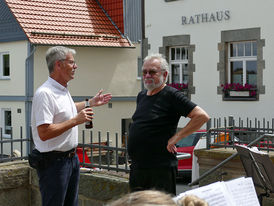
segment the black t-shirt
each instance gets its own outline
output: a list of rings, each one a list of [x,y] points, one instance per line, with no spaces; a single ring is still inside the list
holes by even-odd
[[[143,168],[166,167],[176,166],[177,160],[174,154],[168,152],[167,148],[166,148],[168,140],[175,134],[180,117],[182,116],[186,117],[193,109],[197,105],[192,102],[179,91],[173,87],[166,86],[161,91],[154,95],[150,96],[146,96],[147,90],[142,91],[138,94],[137,101],[137,108],[132,118],[133,122],[130,127],[128,145],[128,153],[133,162],[136,167]]]

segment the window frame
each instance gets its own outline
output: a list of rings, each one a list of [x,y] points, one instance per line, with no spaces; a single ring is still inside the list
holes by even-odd
[[[190,100],[191,98],[191,94],[195,94],[195,87],[193,84],[193,74],[195,71],[195,65],[193,62],[193,55],[195,51],[195,45],[191,44],[190,43],[190,35],[186,34],[188,35],[179,35],[167,36],[163,36],[162,41],[162,45],[163,46],[159,47],[159,53],[163,54],[166,58],[168,62],[169,60],[169,54],[170,56],[169,49],[170,47],[183,46],[189,47],[188,48],[188,86],[186,90],[187,90],[185,94]],[[146,43],[147,43],[144,48],[149,48],[149,46],[146,38]]]
[[[11,63],[10,58],[10,53],[8,52],[0,52],[0,79],[10,79],[10,61]],[[7,76],[4,75],[5,70],[4,69],[4,63],[3,59],[4,55],[8,55],[9,59],[9,75]]]
[[[189,75],[188,72],[188,68],[187,71],[187,75],[184,75],[184,70],[183,65],[187,65],[187,68],[189,63],[188,56],[188,50],[189,50],[187,46],[175,46],[173,47],[169,47],[169,66],[170,70],[169,81],[171,83],[186,83],[184,82],[183,82],[184,76],[187,76],[187,80]],[[172,70],[172,65],[179,65],[179,82],[174,82],[172,81],[173,77]],[[186,55],[184,55],[188,58],[182,58],[182,53],[181,51],[180,53],[181,59],[177,59],[176,51],[179,47],[182,52],[182,47],[183,48],[184,48],[186,52]],[[172,49],[175,49],[175,58],[173,61],[172,56]],[[187,83],[188,85],[188,82]]]
[[[12,113],[10,108],[2,108],[1,111],[1,118],[2,116],[1,120],[2,124],[1,123],[2,131],[2,136],[5,138],[11,138],[11,134],[6,133],[6,127],[10,127],[8,128],[12,133],[11,129],[12,130]],[[10,123],[11,125],[7,125],[5,116],[5,112],[8,112],[6,111],[10,112]]]
[[[255,28],[252,28],[232,30],[221,31],[221,40],[218,44],[219,57],[219,61],[217,64],[217,69],[219,72],[219,84],[217,87],[217,94],[222,95],[223,101],[259,101],[260,94],[265,94],[265,87],[263,84],[263,69],[265,69],[265,61],[263,58],[263,48],[265,45],[265,39],[261,39],[261,30],[260,26]],[[257,66],[256,92],[255,96],[250,93],[250,95],[246,97],[241,95],[236,97],[234,96],[227,95],[227,92],[223,90],[223,86],[228,82],[228,74],[227,76],[228,68],[228,43],[233,42],[239,42],[242,41],[255,41],[257,45],[257,63],[256,68]]]
[[[244,51],[243,50],[244,55],[243,56],[239,56],[237,55],[238,51],[238,49],[236,49],[236,56],[231,57],[231,47],[230,45],[235,43],[238,47],[238,43],[246,43],[250,42],[251,43],[255,42],[256,44],[256,41],[241,41],[237,42],[229,42],[227,47],[228,49],[227,53],[228,55],[227,72],[227,77],[228,83],[232,83],[231,70],[231,62],[243,62],[243,84],[244,86],[247,82],[247,73],[246,62],[249,61],[256,61],[257,64],[257,53],[256,56],[252,55],[253,53],[253,46],[251,48],[251,54],[250,56],[246,56],[245,53],[245,46],[243,47]],[[256,72],[258,73],[257,70]],[[254,44],[250,44],[252,45]]]

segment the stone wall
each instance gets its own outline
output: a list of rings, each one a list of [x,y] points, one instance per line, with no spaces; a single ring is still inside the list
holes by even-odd
[[[240,177],[246,176],[246,174],[239,156],[238,154],[237,156],[209,175],[200,181],[199,182],[199,186],[203,186],[217,181],[221,181],[221,180],[225,181]],[[198,159],[200,177],[204,173],[211,169],[227,158],[236,153],[236,149],[224,148],[215,149],[207,150],[206,149],[196,150],[194,152]],[[272,193],[269,198],[263,197],[263,206],[274,206],[274,194]],[[269,152],[270,158],[274,164],[274,152]],[[258,195],[264,192],[261,188],[255,187]]]
[[[0,163],[0,205],[7,206],[12,206],[16,205],[25,206],[41,206],[41,197],[39,189],[38,179],[36,171],[29,167],[28,161],[15,161],[7,163]],[[79,190],[79,206],[101,206],[114,199],[116,199],[125,194],[129,192],[128,183],[128,176],[124,174],[120,174],[115,172],[96,171],[91,173],[81,173],[80,177]]]
[[[30,206],[31,195],[31,188],[29,183],[30,171],[26,161],[15,161],[13,162],[5,163],[1,163],[0,166],[0,205],[3,206],[12,206],[16,205],[25,206]]]

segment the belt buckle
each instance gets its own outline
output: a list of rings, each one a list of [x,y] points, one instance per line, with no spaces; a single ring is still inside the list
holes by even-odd
[[[70,152],[68,155],[69,159],[70,158],[74,157],[75,153],[75,149],[74,151]]]

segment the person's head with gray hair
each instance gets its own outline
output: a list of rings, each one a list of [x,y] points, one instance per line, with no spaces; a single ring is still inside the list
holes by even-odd
[[[162,71],[165,71],[169,73],[169,66],[165,58],[162,54],[158,53],[154,53],[152,54],[151,54],[147,56],[144,58],[144,62],[149,61],[154,59],[158,59],[160,63],[160,66]]]
[[[167,82],[169,70],[168,64],[165,58],[160,54],[151,54],[144,59],[143,68],[142,66],[143,80],[144,86],[148,91],[148,95],[152,95],[158,92],[163,88],[164,88],[166,82]]]
[[[73,55],[73,57],[76,53],[77,52],[73,49],[62,46],[56,46],[48,49],[46,53],[46,60],[49,72],[50,73],[52,73],[54,69],[54,64],[55,66],[56,61],[65,60],[67,56],[69,53]]]

